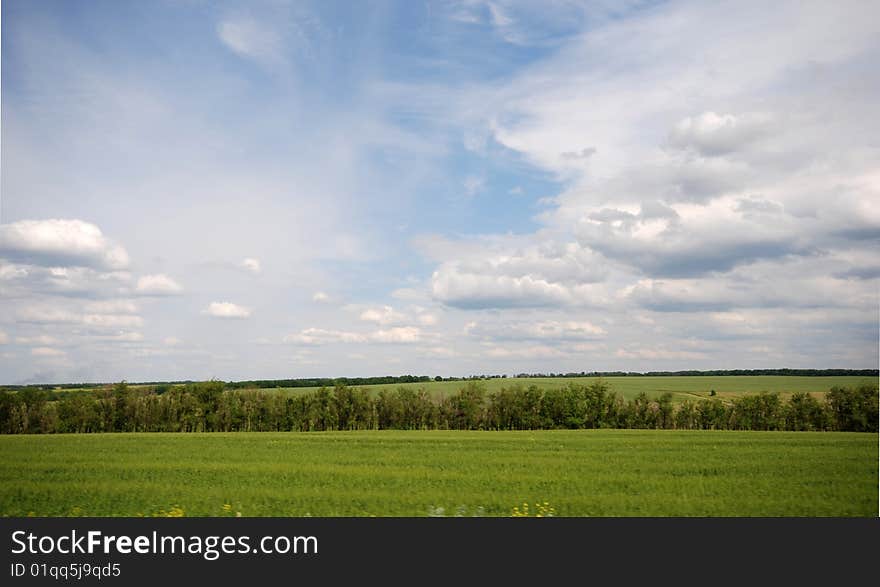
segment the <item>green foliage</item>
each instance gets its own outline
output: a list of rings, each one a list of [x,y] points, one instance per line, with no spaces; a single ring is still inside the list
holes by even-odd
[[[827,398],[836,430],[849,430],[861,432],[878,432],[878,393],[875,387],[867,385],[850,388],[834,387],[828,392]]]
[[[808,393],[794,393],[785,409],[785,430],[807,431],[826,430],[831,428],[831,414],[827,403],[821,403]]]
[[[612,392],[608,384],[600,379],[586,384],[574,381],[544,389],[532,384],[525,388],[517,382],[488,393],[484,381],[465,381],[457,392],[438,398],[423,389],[401,386],[392,391],[382,389],[376,394],[341,383],[298,395],[256,389],[230,390],[220,381],[196,382],[173,387],[161,393],[149,387],[133,387],[123,381],[107,388],[60,395],[36,389],[0,393],[0,433],[133,432],[327,431],[388,429],[513,430],[622,428],[644,429],[759,430],[792,430],[877,432],[878,389],[869,385],[833,388],[822,401],[799,391],[785,401],[779,393],[744,394],[727,400],[719,398],[689,399],[676,404],[670,391],[653,397],[644,391],[628,400]]]

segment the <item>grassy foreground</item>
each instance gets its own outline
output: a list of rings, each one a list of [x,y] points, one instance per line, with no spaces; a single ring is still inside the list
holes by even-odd
[[[780,432],[583,430],[515,432],[385,431],[316,433],[277,433],[21,435],[0,437],[0,514],[7,516],[124,516],[147,515],[340,516],[511,515],[514,508],[539,503],[557,516],[876,516],[878,512],[878,434]]]

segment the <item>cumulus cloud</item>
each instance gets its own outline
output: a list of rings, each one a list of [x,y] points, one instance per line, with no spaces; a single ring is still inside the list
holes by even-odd
[[[876,305],[876,290],[870,282],[854,282],[833,275],[829,269],[835,265],[835,259],[807,259],[799,261],[768,261],[737,269],[726,275],[718,275],[711,279],[700,278],[642,279],[620,291],[621,298],[658,312],[681,312],[724,311],[734,308],[823,308],[830,309],[847,307],[867,311]],[[767,286],[777,282],[785,286]]]
[[[212,317],[224,319],[244,319],[249,317],[252,313],[252,309],[229,302],[212,302],[202,313]]]
[[[510,307],[533,307],[566,305],[572,303],[572,293],[564,286],[528,276],[517,277],[497,276],[487,276],[476,273],[461,272],[456,264],[446,264],[433,273],[432,280],[432,291],[435,299],[450,306],[465,309],[503,308]]]
[[[104,270],[117,270],[126,268],[129,264],[129,258],[125,249],[103,235],[101,231],[96,225],[78,219],[48,219],[46,220],[24,220],[0,225],[0,256],[15,262],[49,267],[80,266]]]
[[[670,143],[675,147],[693,150],[705,156],[715,156],[741,150],[772,130],[773,116],[767,113],[724,114],[720,115],[710,111],[696,116],[690,116],[683,119],[676,124],[670,135]]]
[[[26,297],[37,293],[69,297],[95,298],[128,295],[131,275],[124,271],[114,271],[108,272],[85,267],[44,267],[36,265],[11,264],[0,260],[0,295],[7,297]]]
[[[147,296],[164,296],[180,294],[183,290],[182,286],[170,277],[164,274],[154,274],[152,275],[145,275],[139,278],[137,283],[136,290],[139,294]]]
[[[490,245],[479,255],[479,249],[466,251],[462,258],[442,263],[432,275],[431,284],[432,294],[435,299],[449,306],[469,309],[579,305],[600,304],[600,291],[591,285],[602,279],[607,273],[597,256],[577,243],[562,243],[544,242],[536,244],[525,244],[511,250],[503,250],[504,242]]]
[[[759,259],[777,258],[795,254],[808,254],[817,247],[795,227],[796,219],[777,215],[762,219],[746,218],[739,214],[742,199],[735,204],[728,200],[716,202],[709,206],[674,206],[675,216],[666,218],[636,217],[630,222],[585,218],[577,225],[577,234],[582,244],[612,260],[632,267],[646,274],[658,276],[691,276],[717,272],[725,272],[739,265],[751,263]]]

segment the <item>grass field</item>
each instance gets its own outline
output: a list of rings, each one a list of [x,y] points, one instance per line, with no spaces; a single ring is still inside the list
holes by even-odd
[[[610,385],[612,390],[627,399],[632,399],[643,391],[654,397],[666,392],[673,393],[673,401],[681,401],[687,398],[708,397],[712,389],[720,399],[746,393],[779,392],[785,397],[795,392],[809,392],[820,395],[834,386],[856,386],[863,383],[877,385],[877,379],[855,376],[809,377],[798,376],[663,376],[659,377],[607,377],[602,379]],[[534,385],[546,389],[562,387],[572,382],[588,384],[599,378],[584,377],[580,378],[552,378],[488,379],[480,382],[489,392],[513,385]],[[454,393],[468,383],[461,381],[442,381],[436,382],[362,386],[376,393],[382,389],[395,389],[400,386],[415,389],[423,388],[436,397]],[[281,388],[290,393],[314,392],[319,388]]]
[[[878,434],[689,431],[590,430],[582,431],[498,432],[400,432],[153,434],[29,435],[0,437],[0,514],[7,516],[122,516],[180,514],[190,516],[242,515],[247,516],[424,516],[429,514],[507,516],[518,506],[546,502],[557,516],[876,516],[878,512]]]

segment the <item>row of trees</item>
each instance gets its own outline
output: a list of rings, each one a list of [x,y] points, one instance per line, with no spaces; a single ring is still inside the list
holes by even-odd
[[[514,385],[488,394],[480,383],[468,382],[457,393],[436,399],[426,391],[402,387],[373,394],[363,389],[343,385],[300,394],[228,389],[223,382],[211,381],[178,386],[158,394],[156,389],[128,387],[124,382],[100,391],[82,391],[59,396],[33,389],[0,393],[0,433],[271,431],[309,431],[387,429],[417,429],[498,430],[607,428],[858,431],[878,431],[878,395],[876,387],[832,388],[821,401],[806,393],[795,393],[785,401],[776,392],[742,396],[726,403],[717,398],[674,403],[669,393],[653,399],[644,393],[628,401],[615,394],[601,380],[588,385],[573,383],[561,388],[544,389]]]

